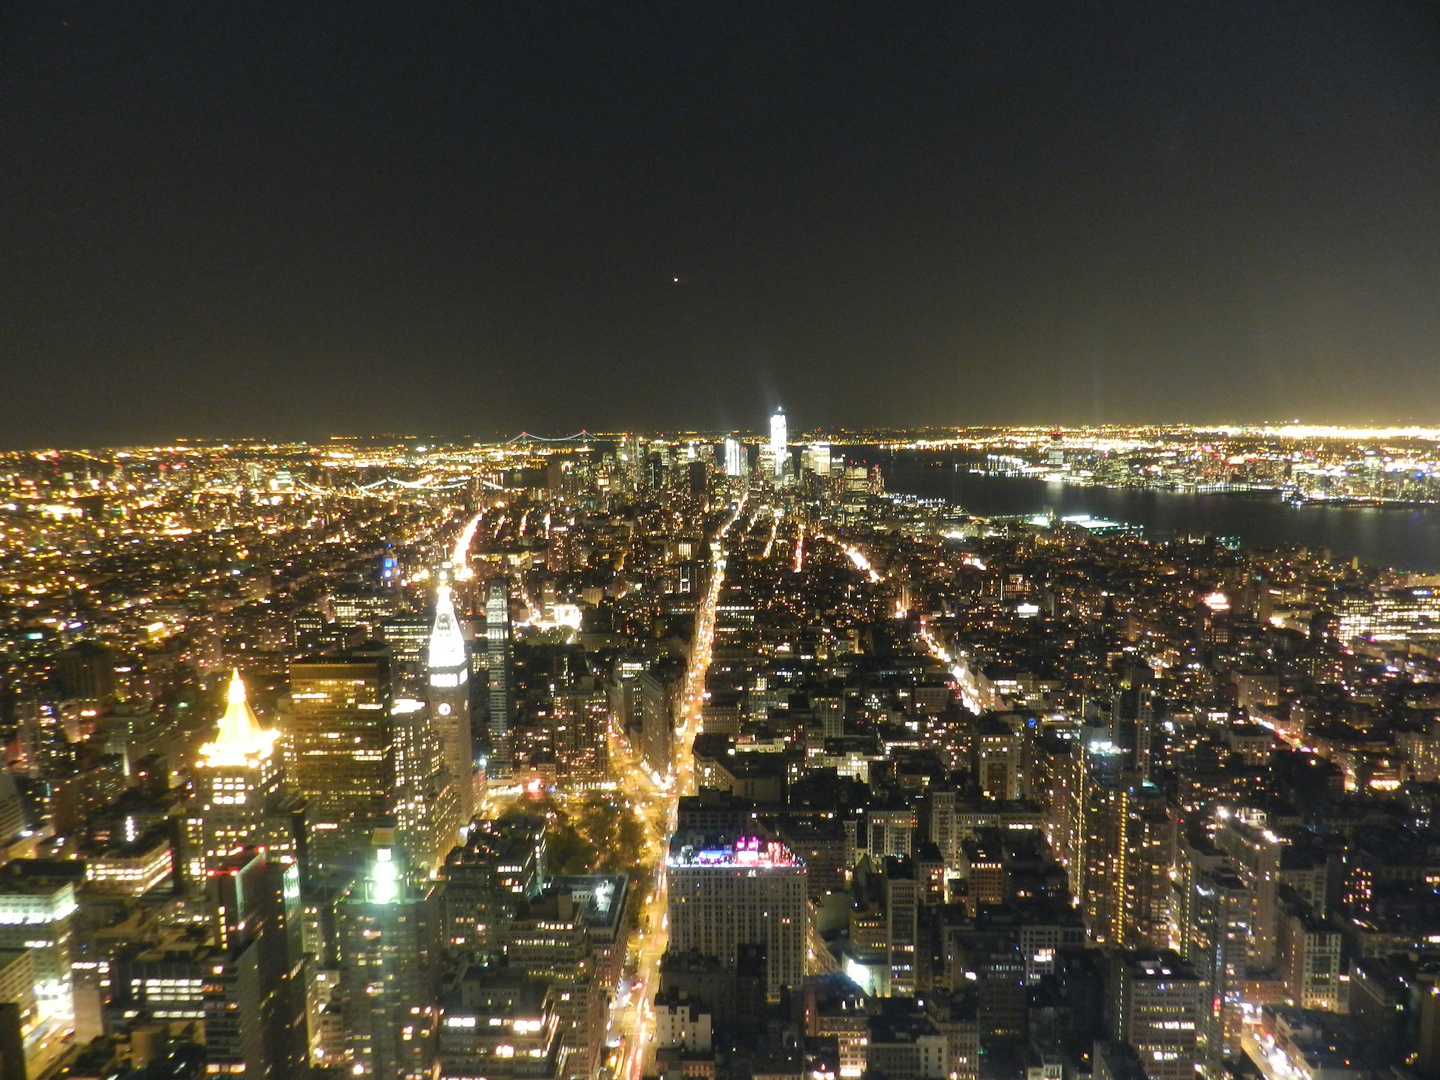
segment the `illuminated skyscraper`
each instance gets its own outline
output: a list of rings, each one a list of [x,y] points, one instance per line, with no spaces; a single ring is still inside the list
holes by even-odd
[[[432,888],[425,885],[423,893],[406,885],[407,872],[387,830],[377,829],[369,873],[340,904],[337,914],[342,970],[343,1012],[352,1076],[374,1080],[429,1080],[436,1056],[436,1022],[440,982],[441,912]]]
[[[676,953],[691,950],[718,957],[725,966],[733,967],[742,944],[760,945],[765,949],[768,995],[774,1000],[783,987],[800,987],[804,977],[806,912],[806,868],[784,844],[751,837],[730,842],[724,838],[677,834],[672,840],[667,864],[668,892],[669,948]]]
[[[919,928],[918,919],[920,896],[913,860],[904,856],[891,856],[884,859],[885,928],[888,964],[888,991],[893,996],[914,996],[917,986]]]
[[[829,478],[831,466],[831,446],[829,442],[816,442],[809,445],[805,451],[805,467],[811,471],[815,476],[822,478]]]
[[[265,847],[277,862],[293,861],[296,851],[288,814],[278,803],[281,779],[280,756],[275,750],[276,731],[263,729],[247,700],[245,687],[237,669],[228,684],[226,710],[220,720],[214,740],[202,746],[194,774],[195,786],[186,820],[187,860],[185,871],[193,885],[202,888],[209,872],[228,860],[239,848]]]
[[[269,862],[263,853],[249,848],[220,862],[209,871],[207,893],[217,955],[205,964],[204,1003],[208,1068],[211,1074],[240,1074],[265,1080],[289,1080],[306,1072],[305,968],[301,937],[301,904],[298,866]]]
[[[1158,790],[1150,783],[1138,779],[1125,789],[1123,804],[1123,887],[1118,896],[1123,913],[1122,938],[1129,947],[1160,947],[1169,942],[1169,910],[1173,888],[1170,873],[1175,854],[1176,826]]]
[[[465,645],[453,605],[449,584],[442,584],[437,591],[436,614],[427,652],[429,719],[438,735],[444,762],[458,797],[460,821],[468,825],[475,811],[474,757],[470,716],[469,668]]]
[[[432,719],[432,709],[412,698],[395,699],[392,709],[396,772],[394,810],[397,843],[411,865],[424,873],[438,868],[452,849],[460,842],[462,821],[459,795],[444,757],[440,736]]]
[[[1189,891],[1182,942],[1184,958],[1193,966],[1203,987],[1196,1045],[1211,1075],[1220,1075],[1223,1059],[1241,1054],[1240,1039],[1243,1027],[1242,992],[1245,976],[1249,932],[1250,894],[1230,864],[1224,862],[1208,867],[1196,864],[1207,860],[1187,845],[1177,862],[1182,882],[1188,879]]]
[[[724,445],[724,459],[726,476],[734,478],[743,478],[749,475],[748,454],[745,447],[737,440],[733,438],[726,438]]]
[[[576,786],[586,786],[603,782],[610,779],[607,727],[609,719],[609,700],[605,690],[575,688],[556,691],[552,696],[554,741],[557,780]]]
[[[1266,827],[1263,813],[1243,808],[1237,811],[1217,810],[1217,826],[1214,837],[1216,847],[1230,857],[1250,896],[1248,961],[1251,967],[1262,970],[1271,968],[1275,963],[1279,924],[1278,895],[1281,853],[1284,843],[1283,839]]]
[[[488,582],[486,588],[486,665],[488,673],[488,729],[490,746],[487,771],[490,776],[508,777],[511,771],[510,734],[512,706],[512,634],[509,607],[509,586],[506,578],[495,578]]]
[[[1193,1080],[1200,1051],[1197,1045],[1197,1021],[1201,1018],[1203,987],[1192,969],[1175,953],[1168,950],[1117,953],[1111,958],[1110,987],[1106,999],[1112,1035],[1133,1045],[1147,1075],[1155,1080]]]
[[[778,408],[770,421],[770,436],[769,447],[773,463],[773,476],[778,479],[785,474],[788,457],[788,433],[787,420],[782,408]]]
[[[314,865],[321,869],[347,865],[364,846],[376,819],[388,814],[395,787],[394,738],[388,668],[385,662],[354,658],[329,658],[291,664],[291,708],[282,725],[286,772],[290,787],[305,799],[311,832],[310,854]]]
[[[0,950],[29,952],[33,981],[25,989],[33,989],[41,1014],[47,1016],[73,1015],[72,966],[72,938],[78,905],[73,881],[12,877],[0,882]]]
[[[1160,947],[1169,940],[1171,882],[1169,875],[1174,856],[1176,831],[1159,790],[1132,770],[1114,768],[1124,760],[1124,752],[1107,741],[1095,741],[1085,747],[1082,810],[1083,869],[1081,907],[1092,937],[1098,944]]]
[[[1123,915],[1119,890],[1123,888],[1122,779],[1124,752],[1108,740],[1095,739],[1085,745],[1081,755],[1075,844],[1079,867],[1078,893],[1087,926],[1096,943],[1114,946],[1120,944]]]
[[[386,618],[379,628],[380,636],[388,647],[392,685],[396,696],[426,697],[426,655],[434,621],[421,614],[405,613]]]

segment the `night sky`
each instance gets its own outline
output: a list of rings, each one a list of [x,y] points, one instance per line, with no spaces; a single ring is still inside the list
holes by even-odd
[[[1259,420],[1440,422],[1440,5],[1416,0],[861,3],[303,2],[9,2],[0,14],[0,446],[101,445],[175,438],[393,433],[452,436],[646,427],[761,428],[767,410],[783,401],[796,429],[844,425]]]

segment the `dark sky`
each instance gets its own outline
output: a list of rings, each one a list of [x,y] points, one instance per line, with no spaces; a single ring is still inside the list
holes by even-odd
[[[0,23],[0,445],[94,445],[188,436],[318,437],[345,432],[442,434],[686,426],[759,428],[773,403],[786,403],[793,425],[1173,420],[1440,421],[1440,6],[1421,0],[1205,0],[802,3],[295,2],[7,2]]]

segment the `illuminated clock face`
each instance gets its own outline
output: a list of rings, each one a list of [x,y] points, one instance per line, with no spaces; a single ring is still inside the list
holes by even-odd
[[[443,702],[438,705],[437,710],[440,716],[449,716],[452,710],[452,706],[448,703]]]

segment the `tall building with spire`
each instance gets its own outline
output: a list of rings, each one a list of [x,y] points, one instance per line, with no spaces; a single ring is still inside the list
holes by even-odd
[[[435,619],[427,650],[427,674],[430,723],[438,735],[442,756],[450,778],[458,794],[461,823],[468,824],[475,813],[475,772],[470,711],[469,667],[464,641],[454,607],[449,584],[441,584],[437,591]]]
[[[202,746],[195,770],[195,787],[186,821],[187,846],[186,873],[192,884],[202,887],[208,876],[243,847],[265,848],[274,862],[294,862],[298,854],[294,809],[282,803],[280,756],[275,749],[276,731],[263,729],[247,699],[245,686],[237,669],[228,683],[226,709],[219,721],[214,740]]]

